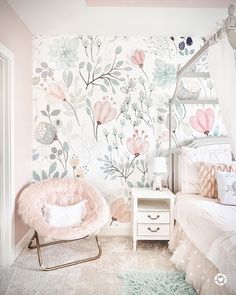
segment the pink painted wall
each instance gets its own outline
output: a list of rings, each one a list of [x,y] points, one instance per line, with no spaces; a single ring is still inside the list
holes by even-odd
[[[31,165],[32,143],[32,34],[10,6],[5,0],[0,0],[0,42],[13,52],[15,57],[15,102],[14,100],[15,107],[14,111],[15,129],[15,190],[16,200],[20,190],[31,181],[31,174],[32,169]],[[27,231],[27,227],[23,223],[18,215],[15,213],[15,243],[17,244]]]

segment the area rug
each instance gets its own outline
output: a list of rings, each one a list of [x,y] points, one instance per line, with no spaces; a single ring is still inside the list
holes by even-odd
[[[197,294],[193,288],[193,287],[186,283],[185,278],[185,273],[181,272],[127,272],[117,275],[121,278],[122,284],[122,295],[195,295]]]

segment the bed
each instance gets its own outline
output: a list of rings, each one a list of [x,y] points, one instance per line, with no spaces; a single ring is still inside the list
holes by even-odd
[[[169,247],[173,254],[171,259],[178,269],[186,272],[186,281],[192,285],[196,290],[198,294],[205,295],[226,295],[236,294],[236,206],[227,206],[218,203],[217,199],[206,198],[198,194],[191,194],[178,192],[176,195],[176,201],[174,209],[175,225],[169,244]],[[174,185],[173,190],[179,190],[183,180],[183,173],[180,173],[180,169],[181,157],[175,152],[173,163],[175,163],[173,167],[173,175]],[[191,145],[195,148],[204,148],[204,141],[199,142]],[[217,139],[217,145],[213,144],[216,151],[219,147],[219,141],[223,143],[223,139]],[[207,142],[206,150],[209,146],[209,138]],[[210,139],[214,143],[216,139]]]

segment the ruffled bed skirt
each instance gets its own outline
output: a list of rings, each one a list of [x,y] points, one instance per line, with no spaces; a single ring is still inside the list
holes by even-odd
[[[186,281],[193,286],[198,294],[203,295],[235,295],[236,293],[232,291],[227,288],[227,282],[225,285],[221,286],[216,283],[215,280],[216,275],[220,273],[220,271],[200,252],[197,249],[193,244],[187,237],[184,232],[177,223],[175,226],[169,242],[169,248],[173,253],[171,260],[177,268],[185,272],[186,274]]]

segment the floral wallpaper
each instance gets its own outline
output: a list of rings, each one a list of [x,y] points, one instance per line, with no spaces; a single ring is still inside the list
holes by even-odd
[[[49,178],[78,177],[85,178],[99,189],[106,198],[111,209],[110,226],[126,226],[130,221],[130,203],[128,187],[137,186],[141,187],[150,186],[152,178],[148,172],[148,160],[159,152],[167,156],[169,129],[168,100],[172,97],[176,84],[176,71],[178,64],[183,64],[199,49],[204,41],[189,37],[128,37],[78,36],[35,36],[33,38],[34,55],[33,78],[34,123],[33,180],[38,181]],[[225,133],[218,105],[175,105],[172,120],[172,135],[175,145],[179,146],[183,141],[196,137],[212,135],[220,135]],[[211,80],[187,78],[182,80],[178,93],[178,99],[214,97]],[[200,70],[207,68],[207,58],[203,56],[196,66]]]

